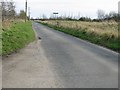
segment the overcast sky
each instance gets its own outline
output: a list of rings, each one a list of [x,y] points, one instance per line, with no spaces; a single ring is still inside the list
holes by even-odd
[[[60,16],[61,15],[69,15],[78,16],[78,14],[81,16],[86,16],[92,18],[96,18],[97,16],[97,10],[100,9],[104,10],[107,13],[111,12],[109,11],[113,11],[117,12],[118,10],[118,1],[120,0],[28,0],[28,7],[30,7],[31,17],[39,17],[43,15],[44,14],[48,17],[54,12],[58,12]],[[24,7],[25,3],[24,5],[25,0],[13,0],[16,4],[16,9],[18,13],[20,9],[24,10]]]

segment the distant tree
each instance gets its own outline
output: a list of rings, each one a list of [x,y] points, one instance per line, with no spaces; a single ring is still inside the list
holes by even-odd
[[[117,21],[120,20],[120,18],[119,14],[114,12],[110,12],[111,16],[110,18],[113,20]]]
[[[82,17],[78,19],[81,21],[85,21],[85,17]]]
[[[42,16],[42,19],[47,19],[47,17],[44,13]]]
[[[98,19],[94,19],[91,21],[95,22],[99,22],[99,20]]]
[[[82,17],[78,20],[83,21],[91,21],[91,18],[86,17]]]
[[[105,14],[105,18],[106,20],[109,19],[109,14]]]
[[[54,19],[54,17],[52,13],[49,18],[49,19],[53,20],[51,19]]]
[[[109,13],[109,17],[113,17],[116,16],[116,12],[112,11]]]
[[[6,14],[7,16],[7,11],[6,4],[3,0],[1,3],[2,15],[2,21],[4,21]]]
[[[97,11],[98,19],[103,20],[105,17],[105,12],[103,10],[99,10]]]
[[[20,10],[20,12],[18,16],[19,18],[24,19],[25,17],[25,11],[24,10]]]
[[[8,11],[7,9],[8,13],[8,16],[12,18],[16,15],[15,7],[15,3],[11,0],[11,1],[6,3],[8,3]]]
[[[106,14],[104,20],[113,20],[118,21],[120,17],[119,14],[113,11],[112,11],[108,14]]]
[[[77,18],[79,19],[81,16],[79,11]]]
[[[11,0],[10,2],[7,2],[3,0],[1,3],[2,15],[2,21],[5,19],[10,19],[15,17],[16,13],[15,9],[15,5],[14,1]]]

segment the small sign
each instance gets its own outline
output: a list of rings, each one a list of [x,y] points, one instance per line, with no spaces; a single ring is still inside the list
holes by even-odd
[[[59,14],[55,12],[54,12],[53,14]]]

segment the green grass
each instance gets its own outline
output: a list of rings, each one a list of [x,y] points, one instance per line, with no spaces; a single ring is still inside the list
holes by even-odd
[[[4,29],[4,31],[2,33],[2,52],[0,54],[5,55],[9,54],[16,51],[17,50],[24,47],[25,45],[31,42],[35,39],[35,35],[33,29],[32,31],[32,26],[31,22],[25,22],[27,23],[21,22],[15,22],[8,28]]]
[[[42,24],[52,28],[59,31],[66,33],[79,38],[82,39],[86,40],[93,43],[103,46],[118,52],[120,51],[120,44],[119,46],[120,40],[119,39],[114,37],[115,36],[111,36],[107,34],[100,35],[95,33],[96,32],[87,32],[87,28],[80,28],[79,30],[74,28],[70,28],[66,27],[68,28],[64,27],[55,25],[47,24],[49,23],[39,22]]]

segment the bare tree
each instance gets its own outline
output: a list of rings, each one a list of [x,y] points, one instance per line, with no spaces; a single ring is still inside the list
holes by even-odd
[[[2,21],[5,19],[9,19],[14,18],[15,14],[16,16],[15,8],[15,4],[12,0],[9,2],[3,0],[1,3],[2,15]]]
[[[1,3],[2,15],[2,21],[4,21],[5,17],[7,14],[6,4],[3,0]]]
[[[98,19],[102,19],[101,20],[105,18],[105,12],[103,10],[99,10],[97,11]]]
[[[54,15],[52,13],[49,18],[50,19],[54,19]]]
[[[16,16],[15,7],[15,3],[13,1],[9,1],[11,2],[8,2],[8,15],[10,18],[14,18],[15,14]]]
[[[42,16],[42,19],[47,19],[47,17],[44,13]]]
[[[113,17],[117,15],[118,14],[114,11],[112,11],[109,13],[109,17]]]

